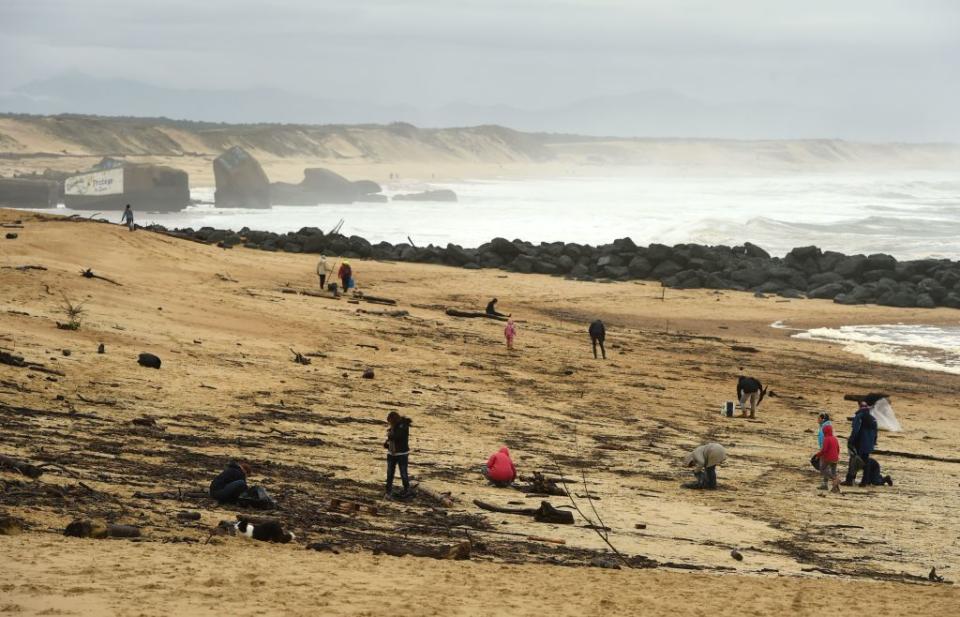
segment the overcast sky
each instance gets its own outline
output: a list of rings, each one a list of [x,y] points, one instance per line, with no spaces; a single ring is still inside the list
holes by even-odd
[[[250,2],[237,0],[0,0],[0,92],[74,67],[105,77],[127,77],[160,85],[193,88],[243,88],[269,86],[331,98],[364,99],[429,107],[456,101],[534,108],[596,96],[667,89],[711,103],[755,101],[850,109],[869,103],[916,115],[960,112],[960,1],[808,0],[651,1],[581,0],[281,0]]]

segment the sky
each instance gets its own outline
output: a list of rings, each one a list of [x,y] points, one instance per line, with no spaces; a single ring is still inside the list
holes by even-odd
[[[854,116],[863,108],[882,109],[886,117],[924,117],[923,124],[934,137],[942,123],[945,136],[956,127],[960,98],[960,1],[815,0],[674,0],[662,2],[602,0],[276,0],[269,2],[231,0],[0,0],[0,94],[73,68],[101,77],[128,78],[166,87],[205,89],[275,88],[331,99],[364,100],[431,108],[455,102],[534,109],[571,103],[587,98],[663,90],[716,106],[746,102],[835,110]]]

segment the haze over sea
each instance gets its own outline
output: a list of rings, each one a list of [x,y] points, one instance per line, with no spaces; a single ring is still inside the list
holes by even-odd
[[[158,223],[170,227],[242,228],[286,232],[313,225],[327,231],[344,219],[343,233],[374,241],[406,242],[409,235],[417,245],[453,243],[472,248],[499,236],[537,242],[559,241],[598,244],[629,235],[636,243],[693,243],[739,245],[748,240],[779,256],[794,247],[813,244],[846,253],[889,253],[900,259],[931,257],[960,258],[960,174],[934,171],[883,175],[799,175],[736,177],[673,176],[617,178],[581,177],[556,179],[484,180],[443,183],[400,181],[383,186],[388,194],[435,188],[451,188],[459,195],[460,203],[399,202],[308,206],[275,206],[269,210],[225,210],[202,204],[179,213],[161,214],[138,212],[139,224]],[[194,188],[193,198],[211,203],[213,187]]]

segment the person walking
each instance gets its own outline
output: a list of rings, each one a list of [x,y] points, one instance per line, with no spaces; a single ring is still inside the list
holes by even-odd
[[[409,492],[410,486],[408,471],[409,447],[409,432],[412,421],[395,411],[391,411],[386,418],[389,426],[384,446],[387,450],[387,471],[385,499],[393,499],[393,484],[396,471],[399,470],[403,488],[402,497]]]
[[[500,487],[508,487],[516,478],[517,474],[516,469],[510,455],[508,448],[504,446],[497,452],[491,455],[488,460],[482,471],[483,475],[494,485]]]
[[[832,492],[836,493],[840,493],[839,482],[839,478],[837,472],[837,466],[840,455],[840,445],[833,433],[833,428],[832,424],[824,424],[822,428],[823,435],[822,444],[820,449],[815,456],[818,458],[820,465],[820,470],[822,478],[820,490],[826,490],[828,486],[828,482],[832,483]]]
[[[846,486],[852,486],[858,472],[863,469],[864,473],[861,479],[860,487],[870,484],[868,469],[870,457],[876,446],[878,435],[878,427],[876,421],[870,413],[870,408],[865,402],[861,402],[857,412],[853,417],[851,433],[847,440],[848,450],[850,455],[846,477],[843,483]]]
[[[603,359],[606,359],[604,344],[605,336],[605,324],[599,319],[592,322],[589,327],[588,330],[591,340],[594,359],[597,359],[597,348],[599,344]]]
[[[247,478],[251,471],[249,466],[245,463],[230,461],[226,467],[211,483],[209,489],[209,495],[221,504],[228,503],[235,503],[240,496],[247,490]]]
[[[135,230],[134,215],[130,205],[131,204],[127,204],[122,216],[121,220],[121,224],[126,224],[131,232]]]
[[[823,447],[824,437],[824,426],[832,426],[829,414],[826,412],[820,412],[818,415],[818,432],[817,436],[818,444],[818,449]],[[821,469],[819,455],[814,455],[811,459],[811,463],[814,468],[819,471]]]
[[[762,399],[763,390],[761,382],[757,379],[753,377],[749,377],[740,374],[737,385],[737,396],[741,409],[741,417],[747,417],[747,407],[749,404],[750,410],[749,417],[754,418],[757,407]]]
[[[508,350],[513,350],[513,342],[517,334],[517,329],[515,324],[511,318],[505,327],[504,332],[505,337]]]
[[[697,481],[682,485],[684,488],[703,489],[713,490],[717,488],[716,466],[722,464],[726,459],[725,447],[718,443],[707,443],[696,448],[684,458],[684,466],[688,468],[693,467]]]
[[[346,293],[349,289],[353,287],[353,275],[352,268],[348,260],[344,260],[341,265],[338,272],[338,277],[341,281],[344,293]]]
[[[316,270],[319,280],[320,290],[325,291],[327,277],[331,273],[331,269],[327,262],[325,255],[321,252]]]

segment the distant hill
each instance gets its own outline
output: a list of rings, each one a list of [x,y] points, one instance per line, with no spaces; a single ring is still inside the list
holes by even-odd
[[[74,70],[51,78],[28,83],[0,96],[0,111],[46,115],[67,113],[114,116],[166,117],[197,121],[234,123],[351,124],[407,122],[418,126],[437,127],[500,125],[522,131],[622,137],[673,138],[772,139],[840,138],[853,140],[922,141],[960,141],[960,115],[954,113],[949,101],[929,101],[929,113],[922,117],[905,115],[877,100],[856,109],[821,108],[762,101],[741,101],[714,105],[668,90],[653,90],[614,96],[590,97],[588,91],[577,101],[529,110],[507,105],[479,105],[463,102],[428,109],[353,99],[346,93],[332,93],[324,98],[267,87],[234,90],[181,89],[158,86],[132,80],[96,77]]]

